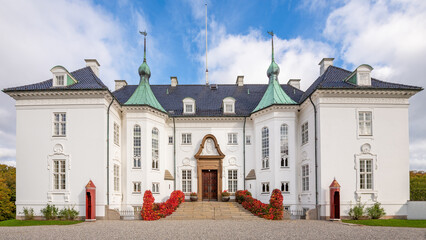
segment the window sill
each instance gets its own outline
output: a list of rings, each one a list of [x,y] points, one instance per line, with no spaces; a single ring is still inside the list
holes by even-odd
[[[357,139],[374,139],[374,136],[372,135],[357,135]]]
[[[132,167],[132,170],[141,170],[141,167]]]
[[[142,193],[140,192],[132,192],[132,194],[135,194],[140,195]]]
[[[262,171],[266,170],[270,170],[270,168],[261,168]]]
[[[290,194],[290,192],[286,192],[282,191],[281,190],[282,194],[286,194],[286,195]]]
[[[279,168],[283,169],[287,169],[287,170],[291,167],[287,166],[282,166]]]
[[[304,191],[300,194],[303,195],[311,195],[311,193],[309,191],[308,189],[308,191]]]
[[[181,143],[181,145],[186,145],[184,146],[192,145],[192,143]]]
[[[260,194],[264,195],[271,194],[268,192],[263,192]]]
[[[231,146],[237,146],[239,144],[237,143],[231,143],[233,144],[229,143],[226,145]]]
[[[65,136],[52,136],[51,140],[67,140],[67,137]]]
[[[152,194],[161,194],[158,192],[152,192]]]

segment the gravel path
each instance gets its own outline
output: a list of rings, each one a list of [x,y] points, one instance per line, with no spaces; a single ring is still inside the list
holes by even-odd
[[[85,222],[80,224],[64,226],[42,226],[20,227],[0,227],[0,239],[114,239],[226,239],[338,239],[426,239],[426,229],[414,228],[372,227],[367,226],[351,225],[336,222],[320,221],[292,220],[279,221],[253,220],[249,221],[237,220],[170,220],[168,221],[162,220],[150,222],[142,221],[98,221],[93,223]]]

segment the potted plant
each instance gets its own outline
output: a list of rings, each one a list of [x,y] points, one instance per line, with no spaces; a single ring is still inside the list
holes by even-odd
[[[222,201],[224,202],[228,202],[230,198],[230,193],[226,190],[224,190],[221,195],[222,195]]]
[[[197,193],[193,192],[191,192],[190,195],[190,200],[193,201],[197,201],[198,199]]]

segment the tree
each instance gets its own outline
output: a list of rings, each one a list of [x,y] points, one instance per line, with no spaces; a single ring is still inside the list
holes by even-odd
[[[15,205],[16,195],[16,168],[2,164],[0,164],[0,221],[10,219],[15,217],[15,213],[16,209]]]

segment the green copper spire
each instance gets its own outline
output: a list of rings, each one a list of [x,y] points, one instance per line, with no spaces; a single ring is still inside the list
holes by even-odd
[[[270,65],[267,71],[267,75],[269,79],[269,85],[257,107],[252,111],[255,112],[270,106],[274,104],[296,104],[296,102],[289,97],[284,91],[280,85],[278,81],[278,76],[280,72],[279,66],[275,63],[274,58],[274,53],[273,38],[274,34],[272,31],[267,33],[272,36],[272,60]]]
[[[152,91],[149,84],[149,79],[151,75],[150,69],[146,61],[146,40],[147,32],[140,32],[144,37],[144,59],[141,65],[138,70],[140,77],[140,82],[138,86],[132,95],[124,105],[148,105],[161,111],[166,112],[165,110],[158,101]]]

